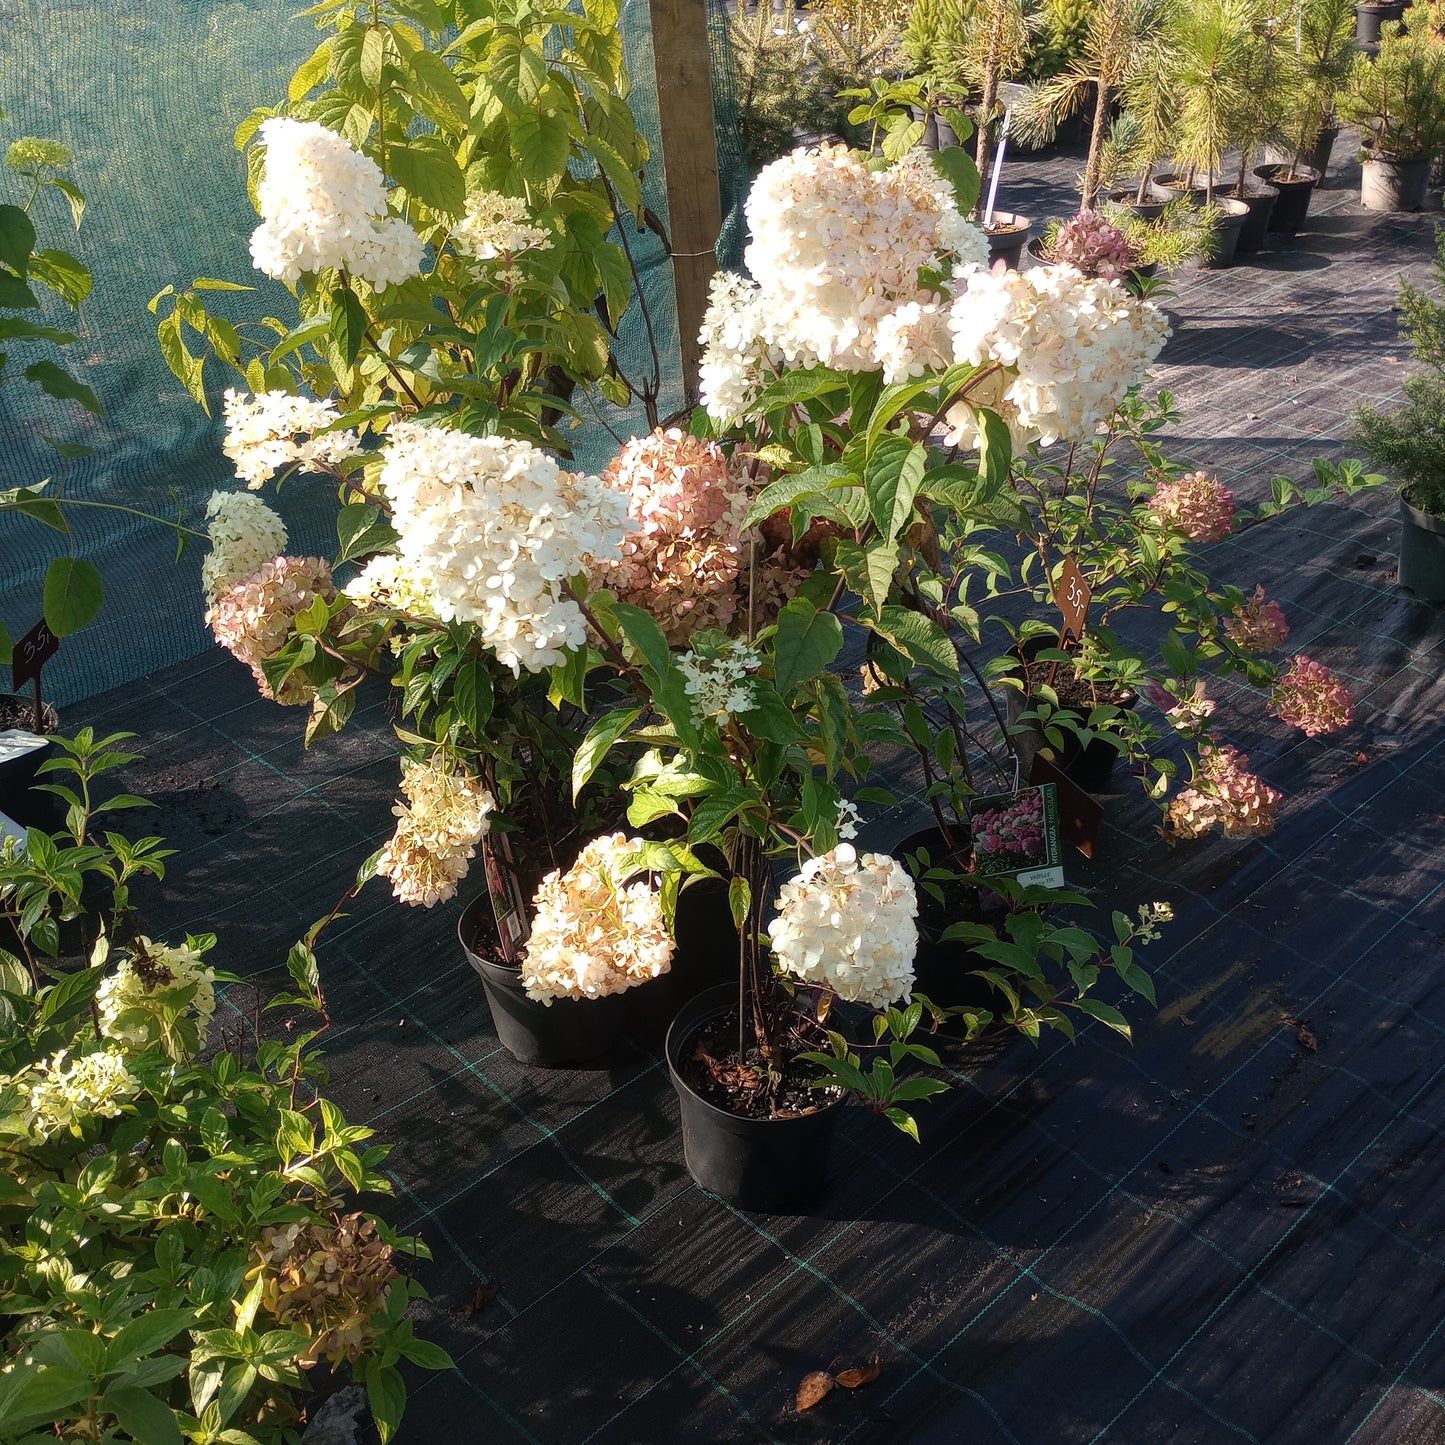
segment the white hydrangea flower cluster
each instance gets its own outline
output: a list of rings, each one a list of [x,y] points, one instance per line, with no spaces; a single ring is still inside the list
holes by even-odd
[[[627,497],[596,478],[571,474],[529,442],[495,436],[477,437],[455,430],[406,422],[391,427],[378,480],[392,507],[399,554],[442,621],[473,622],[500,662],[515,672],[539,672],[562,661],[567,651],[586,643],[585,620],[577,603],[560,595],[563,583],[595,562],[617,560],[627,523]]]
[[[570,870],[554,870],[543,879],[534,897],[532,931],[521,964],[521,974],[528,996],[549,1006],[554,999],[593,999],[620,992],[669,972],[675,945],[665,923],[659,889],[647,877],[619,885],[622,858],[643,846],[643,841],[618,832],[589,841]]]
[[[711,720],[723,727],[730,722],[734,714],[749,710],[756,701],[747,677],[762,664],[762,654],[755,648],[743,643],[733,643],[722,650],[702,652],[693,649],[675,659],[682,676],[694,719],[701,727]]]
[[[47,1137],[63,1129],[79,1133],[79,1125],[89,1118],[106,1118],[119,1116],[123,1102],[137,1092],[140,1082],[129,1072],[123,1055],[115,1049],[101,1048],[71,1059],[65,1048],[30,1069],[35,1079],[29,1089],[29,1106],[33,1128]]]
[[[263,220],[250,239],[253,264],[266,275],[292,286],[304,275],[327,269],[345,270],[380,291],[419,273],[424,249],[422,240],[405,220],[387,215],[387,194],[382,170],[338,134],[317,123],[272,116],[259,126],[258,139],[265,149],[264,175],[257,190],[257,203]]]
[[[1070,266],[1044,266],[1024,272],[972,270],[963,279],[964,287],[947,314],[954,362],[975,365],[997,362],[1010,369],[994,396],[973,395],[947,412],[951,443],[975,433],[974,406],[989,405],[1008,422],[1017,442],[1083,439],[1092,434],[1135,384],[1141,381],[1170,334],[1168,324],[1157,306],[1135,299],[1118,282],[1086,277]]]
[[[409,802],[394,805],[392,812],[400,821],[380,857],[376,872],[392,882],[394,895],[404,903],[429,907],[454,897],[457,885],[466,875],[477,845],[488,831],[496,800],[477,778],[464,772],[456,772],[440,753],[427,762],[405,761],[400,788]]]
[[[483,261],[512,257],[524,251],[552,249],[552,238],[548,231],[531,223],[527,203],[524,199],[484,190],[467,197],[464,219],[452,230],[452,243],[459,252]]]
[[[224,415],[227,428],[223,451],[248,489],[256,490],[283,468],[297,463],[304,470],[336,467],[362,449],[356,432],[346,429],[315,435],[340,419],[335,401],[294,396],[278,390],[248,396],[229,388],[224,396]]]
[[[287,530],[280,516],[259,498],[244,492],[217,492],[212,494],[207,507],[208,529],[212,549],[202,564],[202,583],[208,598],[213,604],[217,597],[256,573],[264,564],[284,552],[287,541]]]
[[[767,926],[774,957],[785,971],[804,982],[825,986],[843,1000],[881,1009],[910,997],[914,981],[914,960],[917,948],[917,898],[913,879],[898,861],[883,854],[860,854],[846,841],[828,853],[813,858],[779,891],[778,914]]]
[[[925,151],[912,151],[891,167],[874,172],[843,145],[799,149],[765,167],[753,185],[746,208],[751,237],[745,259],[756,284],[729,277],[715,280],[700,339],[704,349],[700,383],[708,413],[728,422],[745,413],[761,379],[764,359],[799,366],[823,364],[847,371],[883,370],[889,381],[920,373],[931,363],[938,338],[947,338],[942,318],[949,297],[940,280],[935,290],[920,283],[920,271],[947,272],[988,262],[987,240],[958,210],[951,188]]]
[[[160,1041],[171,1047],[181,1034],[191,1046],[186,1052],[198,1052],[205,1040],[216,1006],[213,970],[206,966],[201,953],[187,946],[167,947],[141,936],[113,972],[103,979],[95,997],[102,1035],[137,1051]],[[168,1026],[163,1014],[175,1005],[176,992],[193,987],[194,991],[184,1009],[180,1031]]]

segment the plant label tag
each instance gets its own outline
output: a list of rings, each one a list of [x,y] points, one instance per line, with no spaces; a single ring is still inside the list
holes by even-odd
[[[1062,614],[1060,645],[1071,637],[1077,642],[1083,637],[1092,593],[1073,556],[1065,556],[1055,593],[1055,602]]]
[[[974,873],[980,878],[1013,874],[1021,884],[1057,888],[1065,885],[1057,794],[1054,784],[1048,783],[1008,793],[974,799],[968,807],[975,856]]]
[[[509,840],[504,833],[495,836],[488,835],[481,840],[485,877],[496,923],[499,946],[504,962],[515,965],[530,933],[525,905]]]
[[[47,746],[48,741],[45,737],[20,729],[0,730],[0,764],[12,761]]]
[[[1092,858],[1105,810],[1098,801],[1072,781],[1062,770],[1041,755],[1036,755],[1030,770],[1029,781],[1035,784],[1051,784],[1056,788],[1061,838],[1076,847],[1085,857]]]
[[[42,620],[14,644],[12,658],[12,690],[18,693],[28,682],[38,681],[42,666],[59,651],[59,640]]]

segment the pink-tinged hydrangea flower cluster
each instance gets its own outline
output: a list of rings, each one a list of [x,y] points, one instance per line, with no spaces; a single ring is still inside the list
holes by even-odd
[[[627,498],[599,480],[563,471],[552,458],[528,442],[497,436],[478,437],[451,429],[401,421],[390,428],[378,481],[392,508],[398,552],[418,592],[429,598],[440,621],[475,623],[485,645],[514,673],[545,671],[586,641],[585,620],[576,602],[562,594],[565,582],[597,563],[618,560],[627,520]]]
[[[1349,726],[1353,718],[1354,697],[1349,688],[1325,666],[1302,655],[1296,657],[1286,674],[1278,680],[1270,701],[1270,709],[1281,721],[1299,728],[1310,737],[1341,731]]]
[[[884,854],[859,854],[851,843],[844,842],[828,853],[812,858],[778,891],[778,915],[767,926],[774,958],[783,970],[806,983],[824,986],[846,1001],[882,1008],[910,997],[914,981],[914,960],[917,948],[917,896],[912,878],[896,860]]]
[[[1206,543],[1221,540],[1231,534],[1236,508],[1232,492],[1210,473],[1200,470],[1186,475],[1175,481],[1160,483],[1147,507],[1166,528],[1182,532],[1193,542]]]
[[[327,269],[344,270],[380,290],[418,274],[424,251],[422,240],[406,221],[388,215],[384,177],[378,166],[339,135],[317,123],[272,116],[260,125],[257,138],[265,150],[264,175],[257,189],[257,207],[264,220],[252,235],[250,247],[254,265],[268,276],[293,286],[303,275]]]
[[[1290,630],[1283,611],[1277,602],[1266,599],[1263,585],[1257,585],[1253,595],[1240,604],[1224,622],[1225,635],[1237,646],[1249,653],[1263,654],[1280,649],[1288,638]]]
[[[986,390],[973,389],[946,414],[950,443],[977,437],[975,409],[983,405],[1000,413],[1018,444],[1081,440],[1093,434],[1146,372],[1169,336],[1169,327],[1158,307],[1135,298],[1114,281],[1086,277],[1068,266],[1043,266],[1020,272],[972,270],[947,316],[952,362],[981,366],[993,361],[1008,369]]]
[[[1012,805],[983,812],[973,818],[973,842],[976,852],[990,857],[1022,860],[1042,855],[1044,851],[1043,800],[1039,791],[1032,790],[1022,794]]]
[[[738,608],[741,525],[747,509],[747,496],[720,447],[677,430],[658,430],[647,436],[631,439],[602,475],[604,483],[626,496],[631,530],[621,539],[621,559],[601,565],[594,573],[594,585],[611,589],[620,600],[643,608],[659,623],[670,644],[681,647],[700,628],[726,629]]]
[[[666,926],[659,889],[648,877],[627,883],[622,873],[625,857],[644,846],[643,841],[618,832],[589,841],[570,870],[549,872],[534,895],[532,931],[521,964],[522,981],[529,997],[550,1006],[554,999],[593,999],[621,992],[669,971],[675,944]]]
[[[1119,280],[1125,277],[1136,262],[1126,235],[1098,212],[1086,208],[1062,224],[1047,248],[1046,259],[1052,263],[1070,265],[1084,274],[1108,280]]]
[[[1165,824],[1167,836],[1192,840],[1220,825],[1226,836],[1266,836],[1274,831],[1274,809],[1284,796],[1247,770],[1249,758],[1230,745],[1210,745],[1202,748],[1195,780],[1172,800]]]
[[[361,450],[357,433],[346,429],[316,435],[340,419],[335,402],[296,396],[280,391],[264,392],[251,397],[228,388],[224,400],[226,435],[222,450],[235,467],[237,475],[250,489],[257,489],[283,468],[296,464],[304,470],[333,469]]]
[[[207,507],[208,529],[212,549],[202,564],[202,581],[207,597],[212,600],[257,572],[264,563],[283,552],[287,541],[287,530],[280,516],[257,497],[245,492],[217,492],[212,494]]]
[[[1151,682],[1147,689],[1148,699],[1164,712],[1171,725],[1179,732],[1189,734],[1199,731],[1216,710],[1216,703],[1207,696],[1205,682],[1197,680],[1192,691],[1183,697],[1157,682]]]
[[[495,799],[477,778],[464,772],[456,772],[440,753],[427,762],[405,762],[400,786],[408,802],[395,804],[392,811],[399,821],[378,862],[377,873],[392,882],[394,895],[402,902],[429,907],[453,898],[458,883],[465,877],[478,844],[489,829]]]
[[[301,671],[293,672],[282,685],[279,693],[273,691],[261,664],[275,657],[289,640],[296,617],[319,596],[329,603],[337,597],[329,564],[323,559],[280,555],[265,563],[253,574],[221,594],[207,611],[207,619],[218,642],[251,668],[261,695],[286,706],[310,703],[316,689]]]

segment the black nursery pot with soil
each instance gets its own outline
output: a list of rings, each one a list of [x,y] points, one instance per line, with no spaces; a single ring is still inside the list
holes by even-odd
[[[827,1097],[809,1087],[806,1064],[786,1067],[779,1096],[784,1112],[744,1114],[727,1105],[737,1099],[724,1085],[715,1081],[708,1060],[719,1066],[737,1065],[738,990],[734,983],[704,990],[682,1009],[666,1035],[665,1054],[672,1083],[678,1095],[686,1166],[700,1186],[739,1208],[763,1212],[791,1212],[817,1196],[827,1184],[830,1146],[845,1097]],[[803,1047],[827,1050],[822,1028],[812,1025],[819,1037]]]
[[[1402,20],[1406,6],[1403,0],[1387,0],[1387,3],[1356,3],[1356,42],[1362,46],[1377,45],[1381,39],[1381,27],[1383,23]]]
[[[989,250],[989,261],[990,267],[1001,258],[1009,269],[1017,269],[1026,243],[1029,238],[1033,223],[1028,217],[1009,212],[995,211],[992,220],[984,231]]]
[[[616,1043],[627,1021],[626,993],[593,1000],[556,999],[549,1005],[528,998],[518,967],[503,962],[498,955],[494,917],[490,898],[485,892],[468,904],[457,923],[458,938],[469,962],[482,980],[499,1040],[520,1063],[548,1067],[582,1066],[601,1059]]]
[[[1151,197],[1141,202],[1137,198],[1137,189],[1122,190],[1109,192],[1107,198],[1110,202],[1130,211],[1138,219],[1150,222],[1158,220],[1168,205],[1170,200],[1152,198],[1152,186],[1145,191]]]
[[[1120,755],[1108,740],[1096,738],[1084,747],[1073,732],[1064,728],[1062,749],[1055,750],[1036,719],[1022,724],[1026,731],[1014,733],[1012,729],[1020,724],[1022,714],[1033,709],[1033,698],[1010,686],[1005,691],[1005,716],[1011,730],[1011,742],[1020,760],[1023,776],[1028,777],[1034,758],[1041,752],[1084,791],[1093,793],[1107,790]],[[1056,713],[1069,712],[1082,727],[1095,704],[1086,683],[1081,682],[1067,664],[1061,663],[1051,685],[1061,701]],[[1015,675],[1046,681],[1051,665],[1033,663],[1038,653],[1058,645],[1052,637],[1030,638],[1023,650],[1030,663],[1027,673],[1020,665],[1019,649],[1011,650]],[[1127,691],[1101,701],[1128,710],[1137,700],[1137,694]]]
[[[1226,269],[1234,264],[1241,233],[1250,216],[1250,210],[1246,202],[1223,196],[1216,191],[1213,204],[1221,214],[1214,235],[1214,250],[1203,263],[1206,269]]]
[[[1236,244],[1236,252],[1240,254],[1251,254],[1259,252],[1264,246],[1267,230],[1280,193],[1275,186],[1269,184],[1260,186],[1242,196],[1233,193],[1231,198],[1242,201],[1248,209],[1248,214],[1240,228]]]
[[[35,747],[17,738],[11,747],[4,747],[6,739],[0,739],[0,811],[22,827],[55,828],[63,820],[64,804],[52,794],[33,790],[42,764],[57,753],[57,745],[49,740]],[[23,694],[0,693],[0,732],[12,730],[32,737],[52,734],[59,729],[58,713],[50,704],[42,704],[42,725],[40,734],[35,733],[34,701]]]
[[[1279,191],[1267,226],[1271,234],[1294,236],[1305,226],[1312,194],[1318,183],[1320,172],[1310,167],[1292,168],[1289,163],[1275,163],[1254,167],[1253,174],[1258,179]]]

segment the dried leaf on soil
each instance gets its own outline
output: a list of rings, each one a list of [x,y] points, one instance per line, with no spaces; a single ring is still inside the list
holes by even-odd
[[[876,1355],[868,1366],[847,1369],[835,1374],[834,1379],[837,1385],[850,1390],[866,1386],[877,1379],[881,1371],[881,1358]]]
[[[795,1407],[801,1412],[811,1409],[821,1402],[833,1389],[835,1382],[833,1376],[824,1371],[814,1371],[805,1376],[798,1388]]]

